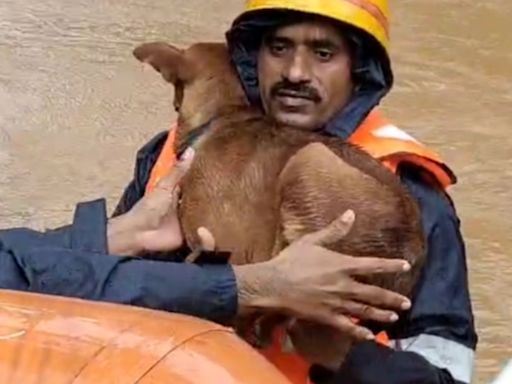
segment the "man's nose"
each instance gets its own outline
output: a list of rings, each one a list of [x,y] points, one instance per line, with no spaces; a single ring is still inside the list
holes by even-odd
[[[309,61],[304,53],[299,50],[297,50],[289,59],[284,69],[283,73],[283,77],[287,80],[292,83],[302,83],[311,81],[311,66],[309,65]]]

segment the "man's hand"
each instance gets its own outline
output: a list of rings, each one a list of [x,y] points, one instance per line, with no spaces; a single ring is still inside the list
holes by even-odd
[[[239,289],[239,310],[241,314],[253,311],[272,311],[285,312],[291,316],[329,325],[360,340],[375,338],[371,331],[354,323],[349,316],[383,322],[395,322],[399,316],[390,310],[407,310],[411,305],[408,299],[396,293],[373,286],[362,284],[356,281],[353,277],[372,274],[406,272],[411,266],[403,260],[355,257],[336,253],[322,247],[340,240],[348,233],[354,221],[354,212],[348,211],[323,230],[305,236],[284,249],[277,257],[265,263],[234,267]]]
[[[167,176],[161,180],[153,191],[141,199],[130,211],[125,214],[110,220],[108,226],[108,245],[110,254],[134,256],[144,251],[171,251],[179,248],[183,242],[183,237],[177,214],[177,210],[179,198],[179,184],[191,166],[194,155],[193,149],[189,148]]]

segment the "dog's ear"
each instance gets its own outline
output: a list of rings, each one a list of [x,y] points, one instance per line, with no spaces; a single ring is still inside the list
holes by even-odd
[[[191,79],[192,75],[192,69],[193,65],[185,58],[184,51],[164,42],[153,42],[143,44],[136,47],[133,52],[134,56],[141,62],[149,64],[162,75],[165,80],[175,85],[179,81],[187,81]]]

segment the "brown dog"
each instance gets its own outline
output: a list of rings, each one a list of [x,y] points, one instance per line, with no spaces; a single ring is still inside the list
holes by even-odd
[[[328,246],[334,251],[355,256],[367,256],[374,255],[385,258],[400,258],[410,262],[413,268],[407,274],[372,277],[367,282],[410,296],[424,259],[425,247],[418,209],[414,201],[395,175],[362,150],[342,140],[275,124],[260,112],[250,107],[224,45],[215,43],[196,44],[183,51],[167,44],[158,42],[140,45],[133,53],[139,60],[151,64],[175,88],[174,105],[179,114],[179,129],[177,133],[177,148],[192,140],[196,153],[194,162],[182,185],[182,201],[179,214],[187,244],[192,248],[198,246],[197,228],[207,227],[215,237],[217,249],[231,252],[230,262],[237,264],[264,261],[274,256],[287,245],[304,235],[324,228],[348,209],[355,211],[356,220],[349,234],[342,240]]]

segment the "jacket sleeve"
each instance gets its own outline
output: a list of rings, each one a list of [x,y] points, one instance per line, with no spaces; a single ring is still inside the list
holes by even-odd
[[[190,264],[152,261],[142,259],[111,256],[107,255],[106,227],[107,223],[104,199],[78,205],[73,224],[56,230],[42,233],[23,228],[0,231],[0,288],[33,292],[133,305],[187,314],[223,323],[229,321],[235,316],[237,303],[236,279],[229,265],[209,265],[202,266]]]
[[[473,362],[477,341],[468,284],[465,248],[459,227],[460,223],[453,205],[448,196],[422,182],[418,172],[411,168],[401,171],[402,179],[419,203],[422,213],[423,224],[428,244],[427,262],[413,298],[413,306],[409,312],[403,315],[399,323],[387,330],[392,340],[393,349],[380,346],[371,342],[364,342],[353,348],[344,364],[336,376],[335,384],[349,383],[354,384],[405,384],[420,383],[429,384],[462,383],[467,384],[471,382]]]
[[[151,171],[167,139],[168,133],[169,132],[165,131],[156,135],[137,152],[133,178],[125,189],[112,215],[113,217],[118,216],[129,211],[142,197],[145,191],[145,187],[148,183]]]

